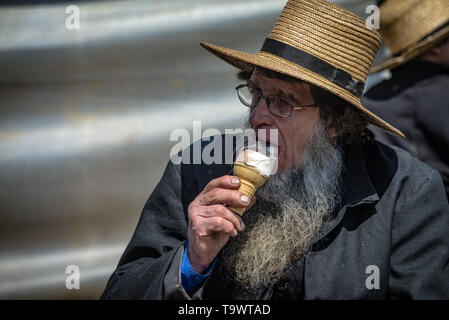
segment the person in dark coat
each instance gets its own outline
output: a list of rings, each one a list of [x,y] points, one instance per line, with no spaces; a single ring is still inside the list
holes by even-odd
[[[269,37],[265,41],[259,54],[249,54],[205,43],[203,47],[241,70],[237,76],[245,82],[236,88],[241,102],[250,109],[247,126],[255,131],[257,139],[277,149],[277,169],[251,199],[238,190],[243,180],[233,174],[233,164],[242,136],[226,134],[195,142],[181,154],[172,156],[159,183],[145,205],[135,231],[103,293],[102,299],[359,299],[449,299],[449,208],[440,174],[404,150],[377,142],[368,128],[369,123],[403,138],[401,132],[366,109],[360,101],[366,78],[381,41],[378,32],[366,28],[363,20],[340,7],[324,0],[289,0]],[[214,161],[192,161],[207,152],[214,153]],[[236,214],[230,207],[247,208],[243,215]],[[321,46],[310,46],[311,41],[320,42]],[[275,130],[278,138],[274,139],[269,130]]]
[[[422,161],[439,171],[445,185],[446,194],[449,198],[449,127],[446,123],[449,119],[449,2],[444,0],[423,0],[416,3],[410,1],[407,5],[402,1],[388,0],[383,2],[380,8],[381,26],[380,32],[394,56],[372,69],[375,72],[391,69],[391,78],[385,80],[368,90],[363,99],[364,104],[369,110],[378,115],[399,129],[406,135],[407,139],[398,139],[376,128],[371,129],[379,141],[400,147],[409,152]],[[414,19],[418,15],[429,19]],[[400,15],[395,14],[400,10],[405,11]]]

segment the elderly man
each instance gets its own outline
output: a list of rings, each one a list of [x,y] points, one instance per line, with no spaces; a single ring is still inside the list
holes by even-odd
[[[373,87],[365,94],[364,103],[368,109],[385,119],[405,133],[408,139],[399,139],[373,128],[376,137],[379,141],[400,147],[435,169],[442,175],[447,195],[449,198],[449,127],[447,123],[449,116],[449,0],[423,0],[419,1],[401,0],[380,0],[381,33],[386,43],[394,55],[374,68],[373,72],[389,69],[392,76]]]
[[[146,204],[134,234],[103,294],[103,299],[350,299],[449,298],[449,211],[441,178],[437,171],[418,161],[407,152],[375,141],[367,126],[372,124],[398,136],[402,133],[364,108],[360,102],[365,80],[381,41],[377,32],[367,29],[363,20],[336,5],[323,0],[289,0],[273,30],[257,54],[249,54],[205,43],[202,47],[242,70],[238,75],[245,83],[237,87],[240,101],[249,108],[248,126],[259,133],[275,128],[278,133],[278,172],[257,190],[255,198],[250,199],[238,190],[241,180],[232,174],[232,164],[176,164],[169,162],[162,178]],[[242,217],[230,210],[230,206],[248,208]],[[227,136],[216,136],[212,143],[223,146],[222,139],[234,139]],[[191,156],[195,149],[194,145],[188,149]],[[203,149],[207,141],[199,141]]]

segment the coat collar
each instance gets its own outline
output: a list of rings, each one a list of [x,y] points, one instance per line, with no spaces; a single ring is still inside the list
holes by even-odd
[[[367,169],[367,163],[363,154],[361,145],[353,145],[351,146],[347,145],[342,147],[343,151],[344,163],[345,167],[342,179],[342,199],[341,206],[354,206],[361,203],[368,203],[378,201],[379,197]]]
[[[323,224],[320,239],[326,238],[331,231],[342,221],[348,207],[354,207],[362,204],[373,203],[379,200],[379,196],[370,177],[364,155],[362,150],[362,146],[358,145],[351,146],[347,145],[342,147],[344,166],[343,176],[341,182],[341,199],[340,204],[335,210],[331,220],[327,221]],[[320,244],[318,240],[313,247]]]
[[[365,95],[368,99],[375,100],[386,100],[390,99],[413,86],[420,81],[440,75],[449,75],[449,67],[444,65],[430,62],[415,60],[401,66],[393,70],[392,71],[392,77],[379,83],[369,90]]]

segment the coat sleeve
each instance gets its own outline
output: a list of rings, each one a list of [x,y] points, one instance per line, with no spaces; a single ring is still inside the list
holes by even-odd
[[[436,170],[431,170],[427,177],[406,196],[400,197],[400,208],[396,211],[393,222],[392,238],[391,271],[389,281],[390,292],[389,296],[393,299],[449,299],[449,207],[445,195],[441,177]]]
[[[180,165],[174,165],[170,160],[161,179],[146,203],[142,212],[137,226],[131,240],[121,258],[117,267],[108,282],[101,299],[164,299],[170,296],[181,299],[189,297],[178,283],[180,278],[175,278],[170,281],[164,281],[166,275],[178,274],[176,267],[179,271],[179,257],[182,257],[183,247],[187,232],[187,219],[182,200],[182,184],[180,170]],[[171,287],[167,287],[167,283],[172,283]],[[174,292],[165,292],[169,290]]]

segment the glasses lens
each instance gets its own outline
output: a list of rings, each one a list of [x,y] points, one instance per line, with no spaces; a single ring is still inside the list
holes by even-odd
[[[292,111],[292,106],[285,100],[279,97],[273,96],[270,97],[270,102],[269,106],[272,113],[278,116],[283,117],[289,117]]]
[[[243,104],[248,107],[251,107],[253,99],[252,94],[248,86],[242,86],[237,89],[239,99],[241,102]]]

